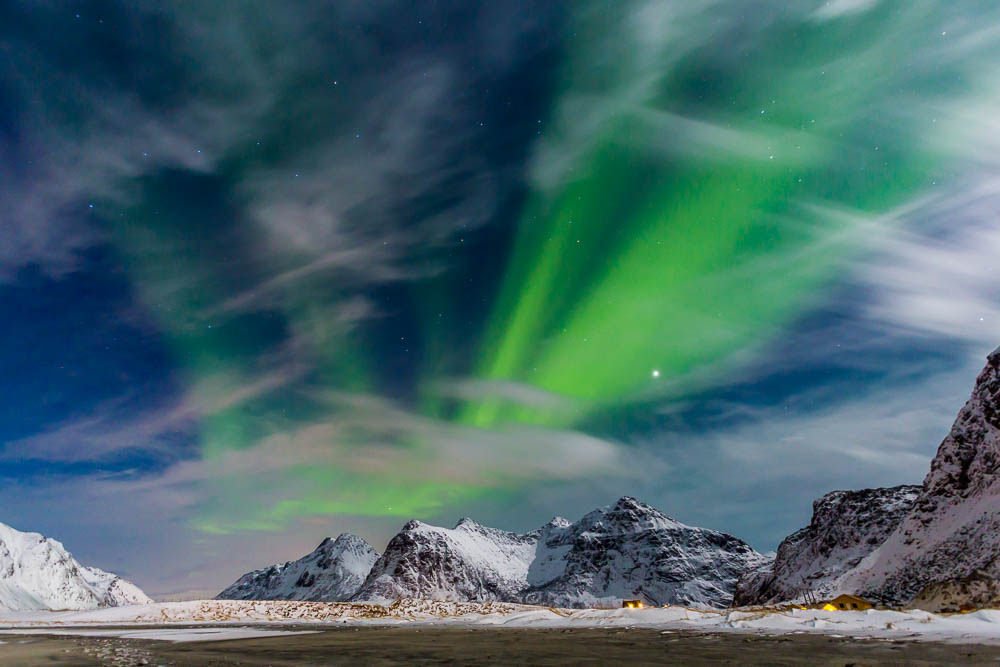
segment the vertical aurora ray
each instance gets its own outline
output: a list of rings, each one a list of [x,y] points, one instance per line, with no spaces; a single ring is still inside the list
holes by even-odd
[[[322,281],[302,281],[263,310],[228,310],[221,306],[242,294],[249,276],[261,282],[273,271],[272,258],[262,257],[247,246],[246,223],[239,211],[226,205],[227,185],[214,177],[164,173],[139,183],[138,203],[109,225],[115,245],[132,277],[139,298],[156,317],[173,358],[197,427],[197,440],[203,462],[220,467],[193,524],[206,533],[225,533],[240,530],[273,530],[281,527],[295,507],[312,514],[351,504],[359,489],[373,486],[372,476],[353,475],[351,483],[342,482],[343,496],[340,501],[330,500],[328,487],[317,478],[339,481],[347,474],[333,466],[288,465],[277,479],[265,480],[258,474],[226,474],[227,462],[234,452],[252,450],[270,438],[279,438],[337,413],[338,409],[307,391],[311,387],[336,387],[343,392],[364,392],[368,386],[367,351],[331,314],[339,300],[337,290]],[[383,496],[354,506],[367,509],[393,507],[404,513],[428,506],[426,493],[408,503],[389,489]],[[192,206],[177,193],[182,192],[198,205]]]
[[[602,419],[622,407],[642,411],[699,379],[729,369],[741,352],[765,344],[806,311],[863,239],[864,222],[920,195],[950,168],[947,146],[920,138],[933,131],[938,102],[960,100],[977,85],[962,69],[975,57],[953,58],[937,45],[943,13],[933,5],[882,2],[832,18],[766,1],[749,17],[742,3],[636,2],[574,4],[559,19],[558,62],[524,83],[531,58],[506,71],[508,89],[490,79],[488,103],[505,108],[527,89],[534,100],[519,112],[498,112],[496,136],[475,102],[469,115],[440,116],[441,101],[463,88],[432,67],[406,70],[402,79],[427,98],[422,127],[412,129],[413,110],[393,118],[395,107],[421,97],[408,90],[379,108],[370,144],[363,141],[365,97],[388,86],[379,70],[350,94],[307,65],[291,74],[268,104],[207,161],[143,172],[122,215],[108,219],[108,233],[144,306],[153,314],[171,351],[198,430],[199,463],[210,470],[194,523],[204,531],[272,530],[300,517],[351,514],[398,517],[423,516],[469,501],[510,496],[541,480],[550,485],[618,471],[619,442],[589,437],[592,429],[626,441],[630,433],[604,428]],[[449,137],[463,124],[478,128],[449,144]],[[530,184],[526,198],[495,195],[520,190]]]
[[[916,138],[933,129],[933,102],[963,87],[959,69],[945,57],[933,63],[941,18],[927,6],[890,3],[836,18],[763,12],[755,19],[723,7],[696,4],[632,3],[629,11],[592,8],[579,14],[554,128],[537,153],[538,188],[521,222],[520,235],[483,352],[482,377],[518,381],[577,401],[578,409],[561,414],[489,400],[468,406],[463,419],[484,428],[509,420],[554,424],[573,422],[593,409],[638,399],[657,390],[653,372],[670,381],[769,338],[811,303],[814,293],[834,276],[839,260],[852,249],[850,218],[881,214],[919,194],[947,165],[947,156],[928,152]]]

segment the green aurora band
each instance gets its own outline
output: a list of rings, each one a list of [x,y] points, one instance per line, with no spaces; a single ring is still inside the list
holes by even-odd
[[[242,232],[253,223],[225,198],[194,212],[169,197],[178,187],[213,192],[262,164],[282,164],[282,155],[248,141],[225,158],[214,175],[159,174],[139,184],[142,195],[111,229],[141,299],[156,314],[190,393],[202,407],[198,422],[202,457],[223,465],[234,455],[318,424],[339,423],[338,429],[324,433],[335,460],[290,465],[276,478],[234,474],[212,481],[212,498],[200,511],[197,526],[208,532],[278,529],[295,518],[320,515],[423,516],[472,499],[510,497],[533,479],[484,464],[463,476],[435,472],[435,428],[472,440],[479,430],[517,435],[522,427],[585,431],[607,409],[646,402],[683,389],[697,373],[729,368],[741,351],[765,344],[813,304],[856,244],[860,221],[889,212],[947,176],[955,156],[919,139],[937,130],[940,104],[975,93],[976,54],[950,56],[941,34],[941,9],[919,2],[889,2],[831,18],[782,11],[783,3],[765,4],[751,17],[742,3],[574,3],[552,111],[530,165],[532,184],[501,285],[471,367],[456,369],[467,378],[514,383],[556,396],[558,409],[486,395],[445,409],[435,388],[447,370],[432,364],[419,383],[420,428],[386,426],[377,406],[358,408],[351,396],[377,395],[376,356],[355,327],[337,320],[338,307],[354,293],[322,273],[297,281],[265,312],[231,312],[219,307],[252,280],[260,281],[311,259],[287,253],[243,263]],[[430,292],[413,297],[424,304],[426,340],[445,340],[455,304]],[[292,345],[302,368],[266,384],[273,364]],[[392,469],[372,464],[361,454],[375,442],[392,454]],[[273,131],[275,138],[294,134],[295,114],[289,113]]]
[[[904,63],[912,43],[935,38],[933,17],[917,6],[886,3],[877,9],[831,21],[768,19],[751,40],[741,39],[735,23],[706,43],[687,44],[676,36],[712,30],[706,11],[647,13],[661,26],[636,26],[634,14],[607,10],[583,12],[575,29],[580,52],[572,52],[553,139],[539,153],[564,151],[577,137],[562,127],[604,105],[603,117],[585,119],[594,136],[566,170],[566,183],[539,190],[528,207],[479,370],[488,378],[516,380],[577,401],[577,409],[561,414],[491,401],[470,408],[464,419],[485,428],[510,419],[552,424],[581,419],[589,411],[655,394],[657,379],[675,380],[773,336],[808,306],[851,247],[850,220],[890,211],[941,177],[944,156],[929,154],[915,138],[931,132],[933,120],[928,114],[900,113],[901,100],[922,105],[937,96],[955,93],[955,73],[944,67],[932,75]],[[638,28],[661,31],[662,41],[644,42]]]

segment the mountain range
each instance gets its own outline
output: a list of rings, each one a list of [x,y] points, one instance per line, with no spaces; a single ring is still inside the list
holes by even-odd
[[[852,593],[889,606],[916,606],[933,611],[1000,605],[1000,349],[990,354],[969,398],[941,445],[922,484],[829,493],[814,502],[811,522],[782,541],[774,558],[762,555],[732,535],[682,524],[650,506],[626,496],[573,522],[559,517],[523,535],[485,526],[466,518],[450,529],[408,521],[380,554],[362,538],[348,534],[326,539],[311,553],[298,560],[249,572],[223,591],[218,598],[385,602],[403,598],[467,601],[502,601],[565,607],[612,606],[624,598],[638,598],[648,603],[714,607],[778,604]],[[0,524],[0,610],[81,609],[152,602],[138,587],[116,575],[78,563],[60,542]]]
[[[317,562],[313,553],[295,562],[257,572],[275,572],[281,583],[264,584],[285,598],[299,599],[317,585],[341,593],[325,599],[389,602],[403,597],[463,601],[502,601],[570,607],[616,605],[624,598],[642,599],[648,604],[680,604],[714,607],[729,606],[740,574],[768,560],[744,542],[727,534],[683,524],[628,496],[611,505],[592,511],[575,523],[558,517],[533,532],[518,534],[483,526],[466,517],[450,530],[411,520],[390,541],[361,584],[350,593],[339,560],[328,561],[323,568],[313,566],[305,580],[296,563]],[[252,572],[221,593],[220,598],[255,599],[268,595],[262,587],[240,585],[255,580]],[[336,541],[361,539],[344,534]]]
[[[773,604],[825,598],[849,592],[889,606],[919,605],[932,611],[1000,604],[1000,348],[990,355],[971,395],[933,459],[930,472],[921,485],[830,492],[814,502],[811,523],[783,540],[774,558],[764,557],[733,536],[680,523],[629,496],[588,514],[575,523],[558,517],[536,530],[523,534],[509,533],[464,519],[450,530],[411,520],[390,542],[380,557],[366,542],[363,549],[373,564],[366,575],[335,560],[322,559],[326,567],[305,566],[320,561],[314,553],[298,561],[247,574],[219,596],[226,598],[292,597],[336,590],[335,595],[307,598],[386,601],[406,597],[464,600],[499,600],[572,607],[612,604],[624,598],[643,598],[647,603],[712,606]],[[337,539],[358,543],[362,538],[344,535]]]

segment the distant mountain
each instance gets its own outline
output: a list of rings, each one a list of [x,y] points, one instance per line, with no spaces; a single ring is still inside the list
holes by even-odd
[[[540,529],[536,556],[528,572],[528,589],[522,597],[525,602],[565,607],[596,606],[615,603],[624,598],[640,598],[653,605],[672,604],[724,607],[730,604],[739,577],[748,570],[770,561],[744,542],[728,534],[685,525],[630,497],[623,497],[614,505],[595,510],[574,523],[558,518]]]
[[[336,539],[326,538],[313,552],[298,560],[275,565],[247,573],[218,595],[216,599],[253,600],[273,599],[313,601],[345,601],[355,595],[380,555],[363,539],[355,535],[344,533]]]
[[[16,611],[33,610],[74,610],[148,603],[153,602],[137,586],[115,575],[96,568],[86,567],[77,562],[61,543],[38,534],[20,532],[0,522],[0,609]]]
[[[574,524],[558,517],[539,529],[522,535],[487,527],[465,518],[450,530],[411,520],[391,539],[382,555],[359,547],[365,558],[355,558],[351,586],[329,586],[323,573],[343,562],[320,549],[300,560],[249,573],[221,593],[219,598],[393,601],[402,597],[459,601],[501,601],[579,607],[619,603],[622,598],[641,598],[652,604],[683,604],[723,607],[730,603],[740,573],[768,561],[742,541],[723,533],[687,526],[632,498],[624,497],[613,505],[593,511]],[[345,535],[338,539],[364,544],[359,538]]]
[[[414,598],[465,601],[516,601],[527,586],[527,573],[535,552],[537,533],[521,535],[483,526],[465,517],[452,530],[410,520],[390,541],[355,598],[359,600],[388,601],[409,597]]]
[[[810,594],[817,598],[829,597],[838,591],[843,576],[879,547],[899,525],[913,506],[922,487],[909,485],[889,488],[831,492],[814,502],[812,518],[808,526],[797,531],[781,542],[774,561],[749,572],[739,580],[734,601],[736,606],[768,604],[799,599]]]

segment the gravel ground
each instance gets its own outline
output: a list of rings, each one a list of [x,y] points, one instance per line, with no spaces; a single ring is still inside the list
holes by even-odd
[[[541,629],[387,628],[333,628],[314,634],[193,643],[92,637],[7,635],[0,647],[0,665],[107,665],[113,667],[140,665],[211,666],[244,665],[372,665],[425,664],[487,665],[644,664],[835,665],[889,665],[1000,664],[1000,646],[850,639],[811,634],[767,636],[732,633],[669,632],[641,629]]]

